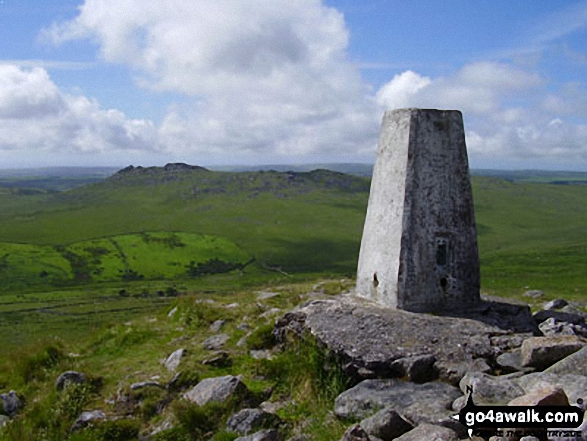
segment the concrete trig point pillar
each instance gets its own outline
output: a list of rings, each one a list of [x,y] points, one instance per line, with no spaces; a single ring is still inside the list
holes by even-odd
[[[386,112],[383,120],[359,258],[357,278],[357,294],[392,308],[418,312],[427,312],[457,308],[462,309],[479,302],[479,265],[472,195],[462,116],[457,110],[400,109]]]

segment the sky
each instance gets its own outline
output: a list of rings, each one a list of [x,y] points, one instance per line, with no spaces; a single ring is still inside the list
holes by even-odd
[[[382,114],[387,109],[410,107],[457,109],[463,113],[471,168],[587,170],[587,1],[567,0],[301,0],[0,0],[0,168],[59,166],[148,166],[180,161],[198,165],[279,164],[374,161]]]

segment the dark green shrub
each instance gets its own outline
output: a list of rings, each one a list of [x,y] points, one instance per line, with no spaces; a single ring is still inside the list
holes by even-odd
[[[249,336],[246,341],[249,348],[254,350],[269,349],[273,347],[277,343],[275,338],[272,333],[274,328],[274,324],[268,323],[260,326],[251,332]]]
[[[30,382],[36,379],[41,379],[45,378],[46,371],[56,366],[66,358],[65,352],[58,344],[50,343],[51,344],[42,345],[41,348],[31,355],[25,355],[17,361],[16,365],[19,374],[26,383]]]

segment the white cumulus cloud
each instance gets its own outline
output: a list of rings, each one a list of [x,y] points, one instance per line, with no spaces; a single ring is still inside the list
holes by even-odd
[[[246,2],[238,0],[176,0],[165,2],[145,2],[141,0],[85,0],[75,18],[70,21],[54,24],[44,35],[58,43],[82,38],[97,41],[103,61],[128,65],[134,70],[139,85],[155,91],[173,91],[193,97],[193,106],[172,110],[162,123],[159,132],[161,142],[171,151],[177,153],[205,150],[232,154],[269,153],[288,155],[321,154],[332,152],[354,154],[374,150],[380,111],[355,66],[346,59],[346,51],[349,37],[342,14],[335,9],[324,6],[320,0],[300,0],[286,4],[272,0],[253,0]]]
[[[38,152],[69,152],[73,153],[104,152],[118,150],[148,150],[157,148],[156,130],[151,121],[129,119],[122,112],[112,109],[102,109],[97,102],[84,96],[67,94],[60,90],[43,68],[24,69],[19,67],[3,64],[0,68],[0,150],[18,150],[31,154]]]

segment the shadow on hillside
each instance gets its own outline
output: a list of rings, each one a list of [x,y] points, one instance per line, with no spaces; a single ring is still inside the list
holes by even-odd
[[[334,272],[344,274],[352,274],[356,273],[360,245],[360,241],[344,240],[329,240],[321,238],[309,238],[295,241],[276,239],[271,240],[273,253],[271,258],[266,260],[265,264],[271,267],[278,267],[287,273],[304,272]]]

